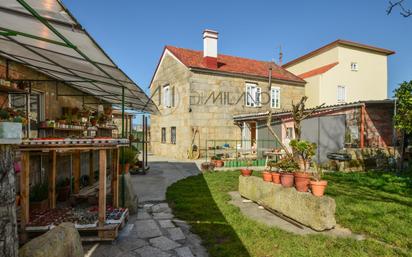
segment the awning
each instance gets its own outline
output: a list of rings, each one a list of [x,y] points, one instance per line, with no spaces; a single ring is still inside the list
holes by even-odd
[[[157,107],[138,85],[134,83],[110,58],[99,46],[87,32],[58,0],[1,0],[0,5],[0,55],[11,60],[21,63],[57,80],[71,85],[86,94],[92,95],[105,102],[120,106],[122,102],[123,95],[125,107],[129,109],[152,113],[157,111]]]

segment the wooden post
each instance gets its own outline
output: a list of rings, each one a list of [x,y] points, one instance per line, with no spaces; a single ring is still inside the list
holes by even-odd
[[[22,157],[21,155],[22,168],[20,180],[20,190],[21,198],[20,196],[21,206],[21,224],[23,231],[28,221],[29,223],[29,193],[30,187],[29,189],[30,159],[29,152],[22,151]]]
[[[89,184],[90,186],[94,184],[95,180],[94,182],[95,177],[94,170],[94,165],[93,150],[90,150],[89,155]]]
[[[360,130],[360,148],[363,149],[364,147],[364,140],[365,124],[365,105],[362,105],[361,108],[361,122],[360,127],[361,125]]]
[[[80,190],[80,173],[81,169],[80,162],[80,151],[76,150],[74,154],[73,155],[72,167],[74,180],[74,194],[78,194]]]
[[[100,151],[99,149],[99,193],[98,197],[99,207],[98,214],[99,226],[104,226],[105,222],[106,214],[106,162],[107,156],[106,151],[105,149],[101,149]]]
[[[119,182],[118,178],[119,172],[119,148],[115,148],[117,149],[113,149],[112,162],[112,179],[111,188],[113,200],[112,198],[113,207],[118,209],[119,205]]]
[[[56,160],[56,150],[51,150],[49,156],[50,169],[49,172],[49,207],[52,209],[56,208]]]

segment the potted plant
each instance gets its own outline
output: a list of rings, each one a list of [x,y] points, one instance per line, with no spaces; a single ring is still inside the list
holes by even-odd
[[[47,183],[40,183],[33,186],[30,191],[30,210],[38,209],[40,210],[44,210],[48,208],[48,187]]]
[[[251,175],[253,172],[254,171],[248,168],[252,165],[252,162],[251,161],[246,159],[245,163],[246,167],[247,168],[244,168],[240,169],[242,177],[243,176],[251,176]]]
[[[92,126],[96,126],[97,122],[97,119],[94,117],[93,116],[90,120],[90,122]]]
[[[272,180],[271,168],[268,164],[268,160],[266,160],[266,163],[264,171],[262,173],[263,180],[267,182],[271,182]]]
[[[293,139],[295,140],[291,140],[290,145],[292,147],[292,151],[295,157],[298,161],[300,167],[300,171],[294,173],[295,181],[295,186],[298,191],[303,192],[307,192],[309,187],[310,181],[310,175],[308,171],[309,165],[312,158],[315,154],[316,148],[316,144],[305,140],[299,140]]]
[[[211,158],[213,163],[215,164],[215,167],[223,167],[224,163],[221,159],[221,156],[219,155],[215,155],[217,156],[214,156]]]
[[[274,165],[279,168],[282,172],[280,176],[280,181],[283,187],[292,187],[294,183],[294,177],[293,172],[295,172],[299,167],[299,166],[293,158],[289,156],[286,156],[286,157],[282,159]]]
[[[57,191],[58,195],[57,200],[63,202],[68,200],[70,193],[70,182],[69,178],[67,178],[60,180],[57,184]]]
[[[123,152],[120,157],[120,164],[124,164],[124,167],[125,173],[128,173],[130,168],[130,165],[134,163],[136,158],[137,153],[134,149],[130,148],[125,148]],[[121,173],[122,172],[122,168],[118,171]]]
[[[327,182],[326,180],[322,180],[323,174],[323,169],[321,165],[315,164],[314,164],[316,172],[315,173],[313,176],[313,180],[310,181],[311,190],[313,195],[320,197],[324,195],[324,192],[327,186]]]
[[[271,161],[267,163],[267,165],[269,168],[271,172],[272,180],[273,183],[277,184],[281,184],[281,182],[280,178],[281,174],[278,170],[274,171],[271,170],[274,168],[278,169],[278,167],[277,167],[275,162]]]

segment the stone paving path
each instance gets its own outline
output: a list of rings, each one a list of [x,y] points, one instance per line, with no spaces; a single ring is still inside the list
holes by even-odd
[[[120,233],[119,237],[116,241],[109,243],[99,243],[99,245],[84,245],[85,251],[87,257],[208,257],[207,251],[202,245],[199,237],[190,232],[190,225],[183,221],[174,218],[172,211],[164,200],[167,187],[179,180],[189,176],[200,174],[196,164],[187,162],[173,161],[173,162],[152,156],[151,170],[145,176],[132,176],[133,184],[140,201],[137,215],[130,215],[129,221]]]

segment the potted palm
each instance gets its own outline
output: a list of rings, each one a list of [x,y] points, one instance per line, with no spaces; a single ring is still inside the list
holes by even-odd
[[[315,167],[316,172],[313,175],[313,180],[310,181],[311,190],[313,195],[320,197],[324,195],[324,192],[327,186],[327,182],[326,180],[322,180],[323,174],[323,168],[319,165],[315,163],[314,165]]]
[[[294,156],[298,161],[300,167],[300,171],[294,173],[295,183],[296,190],[302,192],[307,192],[309,187],[310,181],[310,175],[308,171],[310,162],[315,153],[316,148],[316,144],[305,140],[291,140],[290,145],[292,147],[292,151]]]
[[[243,176],[251,176],[251,175],[253,172],[254,171],[249,168],[252,164],[252,161],[245,159],[245,162],[246,168],[244,168],[240,169],[242,177]]]

